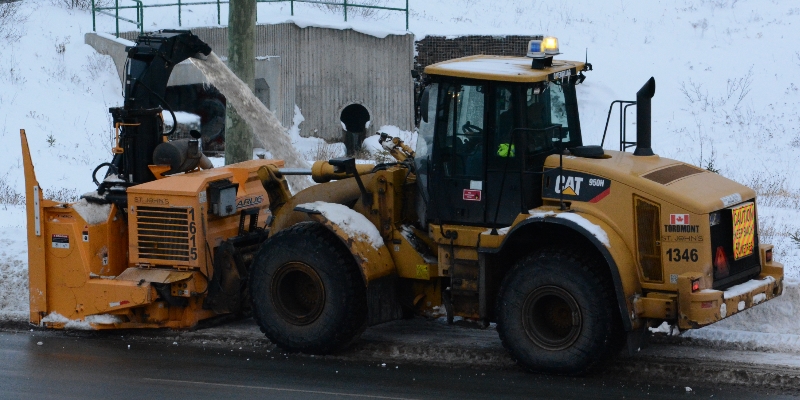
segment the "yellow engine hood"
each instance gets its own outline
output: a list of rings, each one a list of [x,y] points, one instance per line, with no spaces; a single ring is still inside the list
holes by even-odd
[[[578,171],[603,177],[627,186],[642,194],[668,202],[693,213],[704,214],[755,198],[756,194],[752,189],[719,175],[682,162],[657,156],[635,156],[630,153],[605,150],[605,154],[611,158],[598,159],[564,156],[563,163],[566,170]],[[545,164],[545,168],[557,168],[559,164],[559,157],[555,155],[548,158]]]

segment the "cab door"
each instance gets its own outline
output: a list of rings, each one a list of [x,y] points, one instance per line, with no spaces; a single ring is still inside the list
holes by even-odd
[[[486,137],[485,133],[486,109],[486,86],[481,84],[442,83],[439,88],[432,166],[430,173],[428,190],[430,201],[427,211],[428,220],[444,223],[481,224],[485,223],[485,181]]]

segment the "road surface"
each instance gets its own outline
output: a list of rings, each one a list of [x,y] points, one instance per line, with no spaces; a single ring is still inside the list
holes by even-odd
[[[358,361],[285,354],[273,346],[208,344],[197,342],[168,343],[158,338],[138,338],[113,333],[91,334],[44,331],[0,332],[0,399],[54,398],[63,399],[113,398],[118,399],[166,398],[220,399],[259,398],[282,399],[469,399],[473,398],[580,399],[602,399],[639,398],[670,399],[690,395],[708,398],[737,399],[795,398],[781,393],[731,386],[691,386],[689,393],[683,384],[649,385],[621,379],[602,377],[566,378],[523,373],[519,368],[453,367],[362,360]]]

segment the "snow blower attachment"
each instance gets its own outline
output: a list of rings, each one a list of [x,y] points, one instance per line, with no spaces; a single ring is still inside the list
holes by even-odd
[[[172,67],[188,58],[210,54],[211,48],[190,32],[169,30],[139,37],[136,45],[128,48],[124,106],[110,109],[117,134],[112,161],[99,165],[95,172],[108,167],[105,177],[94,177],[99,189],[74,203],[61,203],[43,198],[42,190],[36,179],[25,133],[21,132],[27,201],[31,324],[55,328],[74,327],[92,329],[157,327],[188,328],[215,317],[246,312],[242,292],[252,254],[268,235],[264,225],[269,213],[267,195],[257,176],[257,170],[266,165],[283,166],[280,160],[255,160],[213,169],[201,150],[197,138],[167,141],[171,132],[164,132],[163,109],[173,112],[163,98]]]

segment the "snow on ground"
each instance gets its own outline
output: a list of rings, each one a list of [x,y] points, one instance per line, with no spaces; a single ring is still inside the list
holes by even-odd
[[[26,226],[24,206],[6,205],[0,205],[0,320],[9,319],[16,319],[23,320],[28,318],[29,306],[28,286]]]
[[[707,328],[684,334],[693,338],[734,342],[748,348],[773,340],[775,351],[800,349],[799,325],[795,309],[800,301],[800,180],[795,179],[800,151],[800,44],[794,39],[800,22],[800,3],[774,0],[673,0],[598,2],[588,0],[523,2],[480,0],[410,1],[410,30],[419,38],[429,35],[504,34],[551,34],[559,37],[564,59],[589,60],[595,67],[579,90],[583,132],[586,143],[600,143],[610,101],[617,99],[634,99],[636,90],[652,75],[658,84],[653,103],[653,148],[660,155],[719,170],[724,175],[755,188],[759,193],[760,241],[775,244],[775,258],[785,264],[789,285],[782,297]],[[5,139],[4,157],[0,157],[0,204],[0,224],[0,311],[23,317],[27,309],[25,232],[21,202],[22,172],[17,129],[26,128],[39,180],[50,196],[67,200],[94,188],[89,175],[98,163],[108,161],[113,138],[107,108],[122,104],[121,87],[112,62],[83,43],[83,34],[91,29],[91,15],[84,11],[63,8],[58,1],[26,0],[15,4],[17,23],[0,23],[0,138]],[[258,4],[259,23],[293,21],[301,26],[350,27],[379,37],[404,32],[405,14],[385,11],[350,9],[346,24],[340,12],[323,5],[295,4],[295,17],[290,16],[288,4]],[[293,145],[309,160],[342,156],[342,146],[300,137],[302,114],[298,108],[291,135]],[[216,5],[183,7],[182,28],[217,25]],[[177,9],[173,7],[145,10],[146,30],[177,27]],[[617,148],[618,122],[612,117],[604,147]],[[110,17],[98,16],[98,31],[113,32],[114,22]],[[370,0],[370,4],[404,7],[403,0]],[[380,152],[376,137],[371,137],[366,146]],[[221,21],[227,21],[227,9],[223,5]],[[402,138],[413,147],[411,135]],[[134,27],[121,23],[122,31]]]

